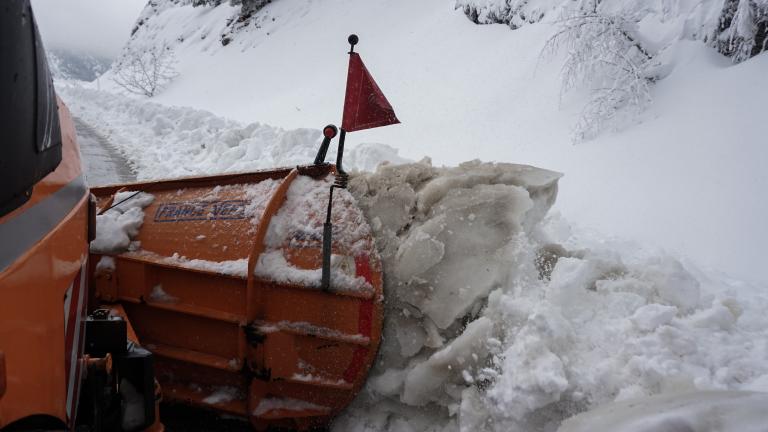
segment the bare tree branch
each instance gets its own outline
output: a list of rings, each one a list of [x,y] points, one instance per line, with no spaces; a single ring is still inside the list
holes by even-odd
[[[142,51],[133,50],[124,53],[116,66],[113,81],[122,88],[131,93],[152,97],[178,75],[175,68],[176,61],[173,51],[165,44],[154,46]]]

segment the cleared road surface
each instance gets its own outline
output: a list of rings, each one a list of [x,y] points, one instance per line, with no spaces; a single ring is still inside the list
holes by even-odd
[[[136,181],[135,175],[131,170],[126,160],[109,144],[108,140],[97,132],[90,126],[78,118],[74,118],[75,126],[82,156],[88,186],[101,186],[111,184]]]

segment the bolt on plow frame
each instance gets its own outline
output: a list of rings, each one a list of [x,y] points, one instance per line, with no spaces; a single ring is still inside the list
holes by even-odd
[[[335,166],[318,161],[316,165],[256,172],[119,185],[92,189],[100,213],[105,214],[138,199],[152,202],[143,208],[143,222],[128,251],[90,255],[95,302],[126,319],[133,331],[133,340],[153,354],[155,372],[164,400],[183,403],[249,419],[256,429],[275,427],[304,430],[323,426],[350,403],[363,384],[375,358],[381,335],[383,293],[381,264],[367,222],[351,195],[343,189],[333,197],[332,238],[330,253],[330,285],[321,284],[324,227],[330,187],[334,184]]]

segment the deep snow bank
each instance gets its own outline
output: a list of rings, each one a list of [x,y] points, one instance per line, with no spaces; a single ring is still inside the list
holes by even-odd
[[[521,165],[468,163],[455,168],[435,168],[427,161],[414,164],[380,167],[377,172],[355,175],[349,188],[369,218],[385,268],[386,318],[383,341],[376,366],[355,404],[333,425],[335,431],[555,431],[563,419],[610,401],[688,389],[768,389],[768,321],[763,315],[768,299],[692,273],[675,259],[574,236],[558,216],[544,216],[556,196],[559,174]]]
[[[112,144],[128,159],[139,179],[154,179],[227,172],[248,171],[285,166],[309,164],[313,161],[322,140],[322,131],[314,129],[285,130],[259,123],[244,124],[217,116],[206,111],[182,107],[170,107],[107,92],[84,88],[75,84],[62,84],[56,89],[75,114],[107,136]],[[364,144],[353,147],[345,153],[345,168],[370,170],[383,161],[398,163],[406,162],[394,148],[381,144]],[[335,160],[335,145],[326,160]]]

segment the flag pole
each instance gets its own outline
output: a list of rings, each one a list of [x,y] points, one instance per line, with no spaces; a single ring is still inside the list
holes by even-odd
[[[346,173],[342,167],[342,161],[345,141],[346,131],[342,125],[340,132],[338,148],[337,155],[336,168],[339,175],[348,177]],[[354,47],[359,41],[358,35],[352,34],[348,37],[348,41],[350,45],[350,51],[347,53],[351,56],[354,52]],[[346,184],[341,188],[346,188]]]
[[[336,164],[336,177],[334,183],[330,188],[326,220],[323,227],[322,263],[321,288],[326,291],[330,289],[331,269],[332,243],[332,224],[331,219],[334,188],[346,189],[348,182],[349,176],[343,169],[342,163],[346,132],[343,125],[340,130]],[[347,38],[350,46],[349,56],[354,52],[354,47],[359,41],[358,35],[352,34]]]

